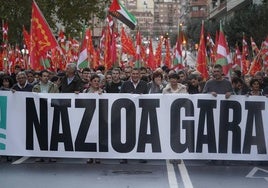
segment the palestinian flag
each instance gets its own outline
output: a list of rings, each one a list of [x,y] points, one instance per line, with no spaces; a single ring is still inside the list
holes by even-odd
[[[135,17],[135,16],[128,12],[124,6],[117,0],[113,0],[113,1],[110,6],[109,11],[110,14],[114,17],[118,19],[125,24],[131,29],[134,30],[136,25],[137,25],[137,21]]]

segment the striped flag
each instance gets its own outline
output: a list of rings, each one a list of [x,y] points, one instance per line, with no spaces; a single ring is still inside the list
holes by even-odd
[[[81,45],[79,56],[77,63],[77,68],[81,69],[85,68],[89,66],[88,57],[88,43],[90,35],[90,31],[89,28],[87,28]]]
[[[137,24],[137,21],[134,15],[133,15],[129,12],[127,10],[118,0],[113,0],[113,1],[110,6],[109,11],[110,14],[121,21],[122,22],[127,25],[130,29],[134,30]]]
[[[231,62],[230,53],[225,36],[223,30],[221,22],[220,24],[220,29],[218,43],[217,49],[216,64],[218,64],[222,65],[223,69],[223,73],[226,75],[228,74],[229,70],[229,65]]]

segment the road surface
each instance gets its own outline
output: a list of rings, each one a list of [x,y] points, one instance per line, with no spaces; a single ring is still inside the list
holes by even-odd
[[[268,163],[234,161],[222,162],[190,160],[184,160],[179,164],[164,160],[150,160],[146,163],[141,163],[137,160],[129,160],[128,164],[119,164],[119,160],[101,160],[101,164],[86,164],[86,159],[57,159],[57,162],[45,162],[41,163],[35,162],[36,158],[29,158],[25,157],[21,158],[15,157],[12,162],[7,162],[3,156],[0,163],[0,188],[45,188],[49,187],[66,188],[153,188],[219,188],[250,188],[254,187],[263,188],[268,188]]]

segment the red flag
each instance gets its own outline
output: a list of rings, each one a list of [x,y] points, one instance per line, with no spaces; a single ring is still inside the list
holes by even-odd
[[[237,66],[241,68],[241,52],[238,45],[236,43],[235,55],[234,53],[233,62],[232,68],[238,67]]]
[[[216,46],[214,42],[209,33],[207,35],[207,45],[209,50],[208,51],[209,54],[208,55],[210,58],[210,62],[211,64],[215,64],[216,60],[216,52],[217,54],[216,49],[217,51]]]
[[[170,41],[166,40],[166,54],[165,61],[165,65],[169,68],[171,67],[171,63],[172,59],[171,61],[170,49],[169,42]]]
[[[152,39],[150,39],[149,48],[149,52],[147,66],[151,68],[153,71],[156,67],[154,60],[153,48],[152,43]]]
[[[31,40],[30,42],[31,38],[28,32],[23,25],[23,33],[24,43],[27,49],[29,49],[31,45],[30,44]]]
[[[204,79],[207,79],[208,77],[207,63],[206,50],[204,34],[204,22],[202,21],[201,31],[200,35],[200,39],[198,51],[197,60],[197,69],[201,74]]]
[[[156,50],[155,57],[155,62],[156,68],[159,67],[160,67],[162,59],[162,55],[161,52],[162,54],[162,49],[163,39],[161,38],[160,37],[159,42]]]
[[[141,35],[139,30],[138,29],[136,36],[136,51],[135,62],[136,60],[135,64],[135,67],[141,67]]]
[[[8,39],[8,23],[3,21],[2,26],[3,37],[3,41],[6,42]]]
[[[31,68],[35,70],[40,70],[44,68],[43,65],[43,60],[45,57],[48,51],[58,46],[57,42],[51,31],[50,27],[49,26],[41,12],[34,0],[32,5],[32,9],[31,30],[31,45],[30,52]]]
[[[261,54],[264,66],[268,66],[268,36],[267,36],[265,41],[262,42],[261,51],[260,49],[260,54]]]
[[[109,66],[110,68],[112,63],[111,58],[111,35],[109,27],[107,25],[105,33],[105,39],[104,54],[104,65],[107,70]]]
[[[100,65],[99,60],[100,62],[100,51],[98,47],[95,51],[94,49],[93,62],[93,67],[95,68]]]
[[[133,42],[126,34],[123,27],[121,29],[121,38],[122,52],[130,55],[135,56],[135,49],[133,45]]]
[[[242,48],[242,72],[244,75],[247,74],[249,66],[249,61],[247,60],[248,54],[248,45],[246,41],[246,38],[243,32]]]
[[[116,40],[116,33],[112,33],[111,44],[111,64],[106,68],[109,69],[114,65],[115,65],[117,59],[117,55]]]
[[[254,56],[256,56],[259,52],[259,50],[252,36],[250,39],[251,40],[251,44],[253,55]]]
[[[251,74],[249,75],[254,76],[256,72],[261,71],[262,67],[262,60],[260,54],[258,54],[254,59],[252,63],[248,72],[248,74]]]
[[[66,38],[65,34],[63,30],[60,30],[58,36],[58,42],[63,54],[66,54],[66,49],[67,51],[66,46]]]

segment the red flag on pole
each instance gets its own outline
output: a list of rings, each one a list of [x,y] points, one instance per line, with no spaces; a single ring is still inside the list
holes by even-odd
[[[153,52],[152,39],[150,39],[149,48],[149,52],[147,66],[151,68],[153,71],[156,67],[156,65],[154,61],[154,56]]]
[[[263,40],[261,47],[260,52],[263,62],[263,64],[266,68],[268,65],[268,35],[265,40],[264,42]]]
[[[233,59],[233,63],[232,67],[233,69],[237,67],[238,66],[241,70],[241,54],[238,44],[236,44],[235,54],[234,55]]]
[[[136,60],[135,64],[135,67],[139,67],[137,68],[141,67],[141,35],[139,30],[138,29],[136,36],[136,51],[135,62]]]
[[[2,22],[2,27],[3,37],[3,41],[6,42],[8,41],[8,23],[3,21]]]
[[[200,35],[200,39],[198,51],[197,60],[197,69],[201,74],[204,79],[207,79],[208,77],[207,63],[206,50],[204,34],[204,22],[202,21],[201,31]]]
[[[35,70],[40,70],[44,68],[44,64],[43,62],[46,55],[48,51],[58,46],[57,42],[54,36],[51,31],[51,30],[42,13],[35,2],[36,1],[33,1],[32,5],[32,9],[31,30],[31,41],[30,56],[30,60],[31,68]]]
[[[163,40],[164,39],[160,38],[158,44],[154,58],[155,62],[156,68],[161,66],[162,58],[162,48]]]
[[[135,56],[136,52],[134,46],[133,47],[133,42],[126,34],[123,27],[121,29],[121,38],[122,52],[130,55]]]
[[[171,63],[172,59],[171,60],[170,49],[169,42],[170,41],[166,40],[166,53],[165,60],[165,64],[169,69],[171,67]]]
[[[244,75],[248,73],[249,66],[249,62],[247,58],[248,56],[248,46],[245,35],[243,32],[242,48],[242,72]]]

